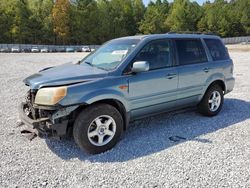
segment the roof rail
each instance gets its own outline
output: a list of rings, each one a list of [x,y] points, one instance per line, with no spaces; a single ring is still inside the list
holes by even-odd
[[[204,32],[190,31],[169,31],[171,32],[167,32],[167,34],[200,34],[203,35],[201,34],[206,35],[218,35],[216,33],[210,32]]]

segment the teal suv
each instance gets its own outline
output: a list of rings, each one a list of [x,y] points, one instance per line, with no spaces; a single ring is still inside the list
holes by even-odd
[[[130,121],[155,114],[196,105],[199,112],[206,116],[213,116],[219,113],[223,104],[224,95],[233,90],[235,80],[233,76],[233,63],[222,41],[218,36],[199,34],[163,34],[123,37],[109,41],[77,63],[70,63],[55,67],[48,67],[25,79],[24,83],[30,88],[27,93],[25,102],[21,103],[19,109],[21,121],[40,133],[60,137],[68,134],[68,132],[73,132],[73,137],[80,148],[92,153],[99,153],[111,149],[119,140],[122,134],[128,127]]]

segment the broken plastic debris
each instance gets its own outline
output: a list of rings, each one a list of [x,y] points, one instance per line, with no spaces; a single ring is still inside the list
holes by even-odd
[[[23,130],[22,129],[21,134],[27,138],[31,141],[38,136],[38,134],[37,130],[33,129],[28,129],[28,128]]]

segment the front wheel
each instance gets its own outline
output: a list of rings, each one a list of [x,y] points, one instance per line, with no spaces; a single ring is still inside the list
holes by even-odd
[[[206,92],[203,98],[199,104],[198,107],[198,111],[202,114],[208,116],[213,116],[217,115],[220,111],[222,107],[224,101],[224,97],[222,88],[218,85],[214,85],[210,87],[209,88]]]
[[[73,134],[75,141],[79,146],[80,148],[85,150],[90,153],[94,154],[101,153],[110,149],[118,142],[120,138],[123,131],[123,120],[121,115],[118,110],[114,107],[110,105],[106,104],[97,104],[88,107],[81,112],[78,116],[75,122],[73,130]]]

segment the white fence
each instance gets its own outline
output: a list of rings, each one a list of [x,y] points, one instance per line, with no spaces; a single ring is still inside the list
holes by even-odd
[[[250,43],[250,36],[246,36],[242,37],[235,37],[227,38],[223,38],[223,40],[225,44],[231,44],[246,43]]]
[[[49,50],[63,49],[70,48],[78,49],[83,47],[84,46],[88,46],[92,49],[96,49],[101,45],[43,45],[27,44],[0,44],[0,48],[6,48],[6,47],[10,49],[13,47],[19,47],[19,49],[31,49],[33,47],[38,47],[39,49],[46,48]]]

